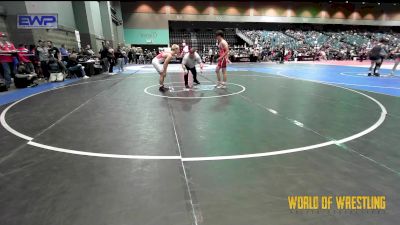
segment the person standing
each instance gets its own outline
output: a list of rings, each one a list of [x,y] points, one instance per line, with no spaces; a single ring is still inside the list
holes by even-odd
[[[46,79],[48,79],[50,75],[48,69],[47,65],[49,58],[49,50],[47,46],[45,46],[45,42],[44,42],[40,40],[38,42],[39,46],[37,48],[36,55],[37,53],[40,63],[40,67],[42,72],[42,76]]]
[[[123,72],[125,70],[123,69],[124,63],[124,56],[123,51],[120,45],[118,45],[117,50],[115,53],[115,57],[117,61],[116,65],[119,70],[119,72]]]
[[[103,70],[103,72],[108,73],[109,73],[109,68],[110,66],[108,57],[109,51],[109,43],[108,41],[106,42],[102,42],[102,48],[99,53],[100,53],[100,58],[102,62]]]
[[[212,48],[209,48],[209,52],[208,52],[210,63],[210,65],[212,65],[214,58],[214,54]]]
[[[131,48],[130,50],[129,48],[128,55],[128,62],[130,65],[133,61],[133,55],[132,51],[133,53],[133,48]]]
[[[400,62],[400,43],[396,48],[392,53],[393,53],[395,59],[395,63],[393,67],[391,72],[390,72],[389,76],[394,76],[394,74],[398,65]]]
[[[54,47],[53,42],[51,41],[47,41],[47,45],[49,53],[49,55],[53,56],[53,57],[59,61],[61,61],[61,54],[58,48]]]
[[[112,75],[114,75],[113,71],[113,67],[114,67],[116,61],[115,58],[114,49],[112,48],[108,48],[107,59],[109,67],[108,73]]]
[[[62,64],[62,59],[61,54],[58,48],[54,46],[52,41],[48,41],[47,44],[48,42],[49,59],[53,57],[60,63],[61,63],[62,71],[65,72],[66,72],[66,68],[64,64],[63,62]]]
[[[12,70],[13,70],[15,74],[13,63],[14,61],[13,56],[17,51],[13,43],[9,42],[7,39],[7,35],[4,33],[0,33],[0,62],[3,68],[3,74],[5,82],[6,88],[10,88],[12,82],[11,78],[11,74]]]
[[[200,55],[196,52],[197,51],[193,48],[189,50],[189,53],[186,53],[183,58],[182,63],[182,67],[184,71],[184,78],[185,86],[186,88],[190,88],[188,84],[188,77],[189,71],[192,73],[193,77],[193,82],[198,85],[201,83],[197,80],[197,77],[196,64],[200,64],[200,67],[202,71],[203,69],[203,64]]]
[[[257,47],[254,51],[254,56],[255,62],[259,62],[259,55],[260,53],[258,48]]]
[[[229,48],[228,44],[224,38],[224,34],[222,30],[218,30],[216,33],[216,38],[218,43],[219,53],[218,64],[216,68],[216,73],[218,82],[217,83],[216,88],[226,88],[227,75],[226,70],[227,65],[228,61],[229,52]],[[220,72],[222,69],[223,77],[223,81],[221,82]]]
[[[368,76],[372,76],[372,75],[376,76],[380,76],[379,71],[380,68],[383,62],[383,60],[387,55],[387,53],[385,49],[385,43],[387,43],[387,40],[382,38],[378,44],[371,49],[369,54],[369,58],[371,61],[371,67],[370,65]]]

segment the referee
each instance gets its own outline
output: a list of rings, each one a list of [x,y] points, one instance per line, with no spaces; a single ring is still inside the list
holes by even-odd
[[[184,75],[185,87],[189,89],[190,88],[188,84],[188,77],[189,71],[192,73],[193,77],[193,82],[198,85],[201,83],[197,80],[197,77],[196,64],[200,64],[201,71],[203,68],[203,64],[200,56],[196,51],[196,49],[192,48],[191,48],[188,53],[185,54],[182,61],[182,67],[184,71]]]

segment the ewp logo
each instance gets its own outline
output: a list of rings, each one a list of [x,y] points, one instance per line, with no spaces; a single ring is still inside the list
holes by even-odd
[[[29,15],[18,15],[17,22],[17,28],[22,29],[44,28],[49,29],[57,29],[58,27],[58,14],[33,14]]]

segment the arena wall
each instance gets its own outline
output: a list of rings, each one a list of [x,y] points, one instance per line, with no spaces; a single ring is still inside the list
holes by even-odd
[[[172,1],[156,2],[139,1],[135,2],[121,2],[122,16],[124,21],[125,39],[126,43],[135,44],[145,44],[143,43],[135,43],[139,40],[133,38],[132,32],[140,32],[145,29],[147,33],[140,33],[144,36],[150,33],[165,32],[169,29],[168,25],[168,21],[189,21],[254,22],[277,23],[303,23],[326,24],[370,25],[373,26],[400,26],[400,3],[395,5],[392,3],[383,3],[379,5],[376,3],[361,4],[332,3],[326,2],[322,3],[290,2],[234,2],[188,1],[182,2]],[[168,44],[168,38],[163,38],[163,44]],[[151,40],[147,40],[147,44],[151,43]]]

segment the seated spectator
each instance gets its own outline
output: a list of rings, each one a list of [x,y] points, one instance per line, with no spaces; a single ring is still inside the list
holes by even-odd
[[[65,49],[65,44],[62,44],[60,49],[59,50],[61,54],[61,57],[62,61],[66,63],[68,61],[69,53],[70,50]]]
[[[26,49],[24,44],[20,44],[17,50],[18,52],[18,60],[19,62],[17,68],[17,73],[16,71],[14,82],[16,87],[19,88],[32,87],[37,86],[37,83],[35,83],[35,78],[36,80],[37,75],[35,72],[34,67],[32,63],[29,58],[29,53],[28,49]]]
[[[87,45],[83,52],[83,55],[90,56],[91,57],[95,55],[93,54],[95,54],[93,50],[92,50],[90,45]]]
[[[30,74],[34,74],[35,72],[33,64],[29,58],[30,55],[28,49],[27,50],[24,44],[20,44],[18,47],[18,53],[19,65],[25,65],[26,69]]]
[[[52,55],[50,55],[49,60],[47,64],[47,69],[50,75],[49,77],[49,81],[52,82],[59,81],[63,81],[64,79],[64,65],[57,59]]]
[[[36,82],[37,76],[37,74],[33,72],[32,73],[33,64],[31,69],[28,62],[28,64],[22,63],[18,64],[17,73],[15,76],[14,82],[16,87],[18,88],[33,87],[37,86],[39,84]]]
[[[74,74],[79,77],[81,77],[84,79],[90,78],[85,74],[84,68],[80,63],[79,65],[78,59],[77,61],[78,55],[75,53],[74,53],[70,55],[66,66],[69,73]]]

